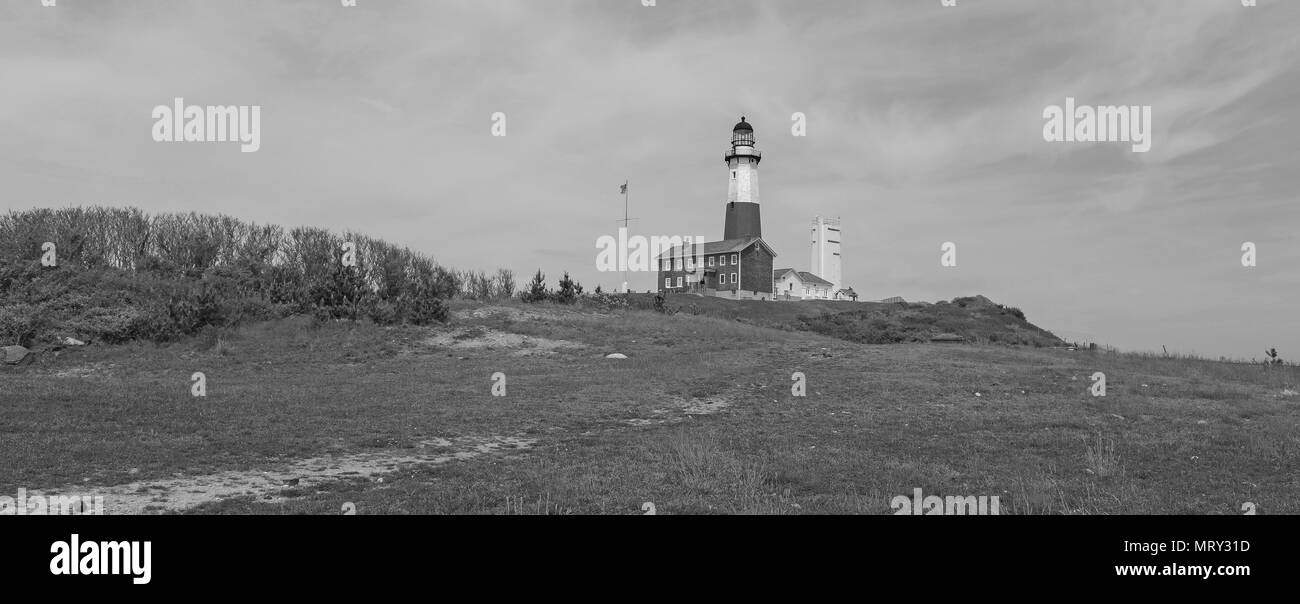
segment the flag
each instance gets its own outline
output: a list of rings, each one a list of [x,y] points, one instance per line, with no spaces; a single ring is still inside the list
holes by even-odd
[[[620,193],[622,194],[626,194],[628,186],[625,182],[625,184],[620,185]]]

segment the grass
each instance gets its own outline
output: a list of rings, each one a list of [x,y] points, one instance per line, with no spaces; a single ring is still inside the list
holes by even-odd
[[[287,319],[201,335],[171,345],[131,344],[71,349],[32,365],[0,368],[0,494],[29,489],[100,488],[227,471],[256,473],[302,459],[339,459],[354,455],[414,455],[429,440],[515,436],[537,439],[532,448],[444,463],[398,466],[378,479],[344,476],[315,486],[276,489],[277,501],[251,494],[203,504],[192,513],[336,514],[347,501],[361,514],[638,514],[651,501],[659,514],[892,513],[889,499],[918,487],[928,494],[1000,496],[1002,514],[1155,513],[1236,514],[1247,500],[1263,514],[1300,512],[1295,468],[1300,466],[1300,397],[1280,394],[1300,382],[1300,368],[1237,365],[1199,360],[998,345],[866,344],[785,328],[777,315],[747,324],[707,313],[601,312],[547,304],[485,307],[460,301],[452,327],[393,327]],[[518,354],[521,349],[457,347],[493,330],[582,344],[545,354]],[[199,370],[207,376],[207,398],[190,397],[190,375]],[[791,397],[789,376],[797,370],[807,375],[807,397]],[[1093,371],[1107,373],[1107,397],[1088,395]],[[492,397],[492,373],[508,374],[508,396]],[[431,335],[454,330],[464,337],[451,345],[428,345]],[[688,413],[691,403],[725,401],[713,413]],[[628,360],[605,360],[609,352],[623,352]]]
[[[1115,448],[1115,440],[1103,437],[1099,432],[1093,444],[1085,443],[1086,460],[1088,472],[1102,478],[1114,476],[1123,472],[1122,464]]]

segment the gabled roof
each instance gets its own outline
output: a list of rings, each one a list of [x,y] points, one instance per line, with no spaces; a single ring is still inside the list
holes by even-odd
[[[806,271],[796,271],[790,268],[778,269],[773,271],[773,279],[781,279],[788,273],[794,273],[796,277],[802,283],[812,285],[831,286],[834,284]]]
[[[739,252],[749,247],[752,243],[757,242],[770,254],[774,257],[778,255],[759,237],[750,237],[725,240],[713,242],[706,242],[698,246],[698,255],[709,255],[713,254]],[[658,259],[679,257],[683,255],[682,246],[677,246],[663,252],[657,257]]]
[[[798,274],[803,282],[817,285],[832,286],[832,283],[823,279],[812,273],[804,271],[799,271]]]

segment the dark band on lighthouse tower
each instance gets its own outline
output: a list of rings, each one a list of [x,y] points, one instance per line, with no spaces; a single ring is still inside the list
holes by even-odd
[[[742,116],[741,121],[734,126],[732,134],[731,147],[724,155],[729,170],[728,202],[726,208],[724,239],[744,239],[762,236],[759,203],[758,165],[761,159],[761,153],[754,148],[754,134],[752,126]]]

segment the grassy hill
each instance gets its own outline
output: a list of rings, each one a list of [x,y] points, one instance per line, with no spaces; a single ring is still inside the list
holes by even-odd
[[[1061,346],[1065,343],[1051,333],[1028,322],[1019,309],[998,304],[982,296],[963,297],[936,303],[889,303],[815,300],[782,302],[740,301],[689,295],[675,295],[667,298],[670,311],[731,319],[748,324],[775,328],[811,331],[856,342],[878,344],[931,341],[935,336],[956,335],[966,342],[1044,346]]]
[[[14,212],[0,218],[0,344],[57,349],[68,338],[94,343],[115,344],[138,340],[166,342],[212,329],[230,329],[246,323],[304,315],[320,320],[362,319],[381,324],[425,324],[446,319],[446,304],[451,298],[500,299],[515,295],[513,275],[504,269],[493,276],[449,270],[418,252],[359,234],[253,224],[225,216],[193,214],[148,215],[135,209],[94,207]],[[769,303],[671,295],[666,311],[724,318],[751,325],[815,332],[864,343],[924,342],[941,335],[959,336],[967,342],[1052,346],[1062,344],[1055,336],[1027,322],[1021,312],[977,296],[932,304],[891,304],[820,301]],[[589,308],[627,304],[634,308],[653,308],[653,295],[634,295],[628,300],[569,295]],[[349,245],[354,254],[352,267],[343,262]]]
[[[336,513],[351,503],[358,513],[641,513],[647,501],[660,513],[891,513],[890,500],[920,487],[927,494],[1000,496],[1002,513],[1156,513],[1237,514],[1248,501],[1261,513],[1298,513],[1300,452],[1300,369],[1027,347],[906,343],[884,346],[688,313],[667,314],[633,309],[595,310],[559,305],[454,301],[447,325],[422,326],[281,319],[161,344],[142,342],[69,349],[30,365],[0,368],[0,405],[5,415],[0,442],[0,491],[104,494],[109,512]],[[1099,371],[1107,375],[1107,396],[1091,397],[1089,376]],[[791,396],[792,373],[806,375],[806,397]],[[206,377],[206,397],[191,396],[195,371]],[[505,396],[492,395],[501,375]]]
[[[514,297],[513,275],[452,272],[417,253],[357,234],[258,226],[225,217],[165,215],[92,208],[9,214],[0,220],[0,343],[35,347],[27,365],[0,365],[0,494],[102,495],[109,513],[339,513],[346,505],[360,513],[641,513],[652,505],[657,513],[891,513],[891,498],[921,488],[925,494],[1000,497],[1002,513],[1239,513],[1247,501],[1261,513],[1299,512],[1300,368],[1069,350],[1017,310],[977,296],[937,303],[755,302],[672,295],[658,309],[652,296],[581,295],[570,281],[563,294],[532,296],[574,302],[525,304]],[[341,267],[337,254],[345,241],[358,249],[357,266]],[[58,248],[58,267],[40,263],[46,241]],[[1106,375],[1105,397],[1088,392],[1096,371]],[[928,343],[944,334],[962,337],[964,345]],[[804,397],[791,390],[798,373],[807,381]],[[90,342],[88,346],[62,345],[67,336]]]
[[[940,336],[958,336],[950,340],[972,343],[1044,346],[1065,346],[1065,342],[1053,334],[1028,322],[1019,309],[998,304],[982,296],[964,297],[936,303],[888,303],[816,300],[770,302],[728,299],[684,294],[670,294],[664,300],[664,311],[669,314],[685,314],[726,319],[744,324],[790,331],[808,331],[861,343],[884,344],[910,342],[929,342]],[[652,294],[632,294],[629,304],[630,308],[649,309],[654,307]]]

